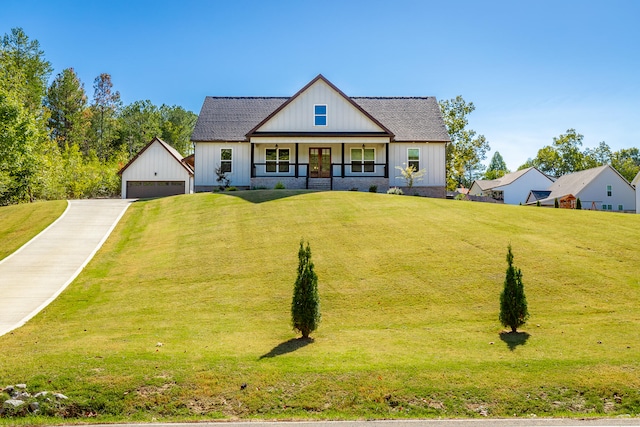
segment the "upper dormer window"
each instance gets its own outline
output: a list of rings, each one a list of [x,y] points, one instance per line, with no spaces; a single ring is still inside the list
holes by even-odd
[[[314,126],[326,126],[327,124],[327,105],[314,105]]]

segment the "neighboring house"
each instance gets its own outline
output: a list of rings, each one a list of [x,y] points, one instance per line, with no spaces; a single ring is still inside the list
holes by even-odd
[[[145,198],[160,197],[181,194],[188,194],[193,192],[193,180],[194,172],[192,168],[183,158],[177,150],[160,139],[156,137],[147,145],[118,172],[122,177],[122,198]]]
[[[588,209],[627,212],[636,212],[636,197],[635,190],[627,180],[608,164],[599,167],[564,175],[558,178],[548,189],[550,193],[544,198],[536,200],[532,193],[528,198],[528,205],[534,205],[539,201],[541,206],[554,206],[556,199],[561,207],[575,208],[578,199],[580,199],[582,209]]]
[[[489,197],[507,204],[523,204],[527,202],[527,197],[532,189],[546,189],[553,183],[552,179],[534,167],[529,168],[506,174],[500,178],[492,180],[475,180],[467,193],[474,196],[480,196]]]
[[[219,186],[216,171],[223,172],[230,181],[230,185],[240,188],[272,188],[279,182],[289,189],[359,190],[366,191],[372,186],[376,186],[378,191],[385,191],[390,187],[405,185],[396,166],[412,165],[418,170],[426,169],[424,178],[414,183],[414,193],[436,197],[445,197],[446,174],[445,159],[446,146],[450,140],[435,97],[381,97],[371,98],[349,97],[319,74],[292,97],[206,97],[191,138],[195,146],[195,191],[210,191]]]
[[[640,214],[640,191],[638,187],[640,187],[640,172],[638,172],[638,173],[632,181],[631,184],[635,189],[636,197],[636,213]]]
[[[537,201],[542,200],[548,198],[551,193],[551,191],[547,190],[531,190],[530,194],[528,196],[525,204],[529,204],[539,202]]]

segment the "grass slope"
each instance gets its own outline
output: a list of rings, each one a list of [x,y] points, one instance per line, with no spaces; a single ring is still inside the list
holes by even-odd
[[[67,201],[51,201],[26,204],[22,204],[0,207],[0,243],[0,259],[4,258],[15,251],[48,226],[63,213],[67,206]]]
[[[98,415],[98,420],[178,420],[222,418],[391,418],[408,417],[608,415],[640,413],[640,280],[637,244],[640,239],[640,216],[486,204],[352,192],[307,193],[282,190],[190,195],[135,203],[98,254],[81,275],[48,309],[11,335],[0,337],[0,370],[5,383],[26,382],[32,390],[57,390],[71,397],[67,416]],[[309,240],[319,280],[322,320],[313,342],[296,341],[288,320],[296,270],[299,239]],[[518,337],[503,335],[497,319],[509,241],[515,256],[514,264],[522,270],[531,319]]]

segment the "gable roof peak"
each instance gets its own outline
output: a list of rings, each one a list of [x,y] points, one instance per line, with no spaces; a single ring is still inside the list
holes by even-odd
[[[283,103],[253,128],[245,135],[248,138],[255,134],[260,128],[291,103],[305,92],[312,86],[319,81],[323,82],[364,115],[376,125],[379,127],[393,140],[395,136],[389,129],[352,99],[352,98],[348,96],[321,74],[319,74],[291,97]]]

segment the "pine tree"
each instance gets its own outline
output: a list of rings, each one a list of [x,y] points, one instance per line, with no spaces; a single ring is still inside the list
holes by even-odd
[[[577,198],[576,203],[576,209],[581,210],[582,208],[581,202],[580,198]]]
[[[314,269],[314,265],[311,259],[311,250],[308,241],[305,249],[301,239],[298,255],[299,261],[297,278],[294,287],[294,291],[291,308],[292,320],[293,329],[301,332],[304,339],[308,338],[310,333],[316,330],[320,320],[319,299],[317,284],[318,279]]]
[[[529,316],[526,298],[522,281],[522,274],[520,269],[513,266],[513,257],[511,245],[509,243],[507,257],[508,266],[504,283],[504,288],[500,296],[500,310],[499,319],[502,325],[506,327],[510,327],[512,332],[516,332],[518,327],[524,325]]]

